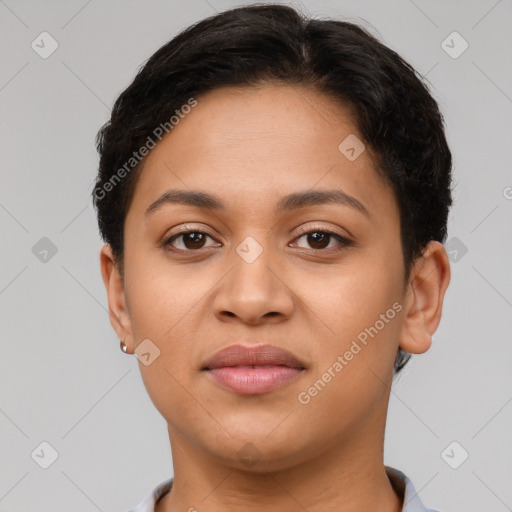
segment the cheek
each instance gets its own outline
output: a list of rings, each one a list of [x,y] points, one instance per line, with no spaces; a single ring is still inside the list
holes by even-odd
[[[200,334],[200,326],[197,321],[197,312],[202,306],[201,301],[206,292],[207,283],[194,277],[193,272],[170,268],[169,262],[138,262],[132,258],[131,265],[126,267],[126,292],[129,299],[129,311],[132,331],[136,347],[149,338],[158,356],[148,367],[139,362],[141,372],[151,396],[162,394],[168,399],[177,394],[171,390],[179,384],[173,380],[171,374],[181,383],[187,380],[197,358],[195,352]]]
[[[371,261],[361,261],[359,265],[348,266],[329,282],[321,301],[315,310],[329,328],[325,330],[323,349],[318,360],[327,368],[335,362],[337,357],[346,354],[347,366],[359,369],[358,374],[351,377],[357,381],[371,370],[384,377],[392,366],[398,349],[399,337],[402,326],[403,299],[402,294],[402,278],[400,265],[390,266],[382,258]]]
[[[151,340],[150,349],[156,356],[148,366],[139,359],[139,367],[144,384],[151,401],[164,418],[183,417],[190,417],[199,413],[194,407],[187,391],[196,361],[194,350],[200,334],[195,312],[197,308],[201,308],[201,298],[205,295],[205,290],[193,275],[185,275],[181,272],[160,266],[147,264],[127,266],[126,283],[126,291],[130,299],[130,316],[132,331],[136,345],[142,346],[143,340]]]
[[[175,333],[179,331],[182,323],[187,323],[187,318],[201,299],[205,292],[205,284],[196,278],[197,273],[192,267],[188,268],[172,264],[156,251],[154,255],[149,253],[143,258],[142,254],[132,256],[126,267],[126,292],[129,298],[131,324],[137,342],[145,338],[154,339],[155,343],[167,345],[176,339]]]
[[[370,412],[382,406],[382,398],[387,391],[398,347],[399,335],[402,325],[403,307],[398,285],[389,278],[378,281],[367,274],[360,275],[356,273],[345,279],[341,279],[323,298],[323,322],[329,326],[317,340],[312,340],[318,347],[316,361],[296,398],[304,415],[304,421],[315,422],[315,428],[326,436],[330,435],[334,424],[336,433],[351,431]],[[328,420],[329,427],[324,426],[327,416]]]

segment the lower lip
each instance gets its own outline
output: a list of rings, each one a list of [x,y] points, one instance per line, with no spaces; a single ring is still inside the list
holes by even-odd
[[[284,366],[261,366],[253,368],[239,366],[241,367],[225,367],[206,370],[216,382],[229,389],[240,394],[258,394],[270,391],[279,387],[295,379],[301,374],[303,370]]]

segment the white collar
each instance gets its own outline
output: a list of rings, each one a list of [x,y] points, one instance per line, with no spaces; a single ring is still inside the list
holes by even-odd
[[[399,494],[404,496],[404,504],[401,512],[438,512],[432,509],[427,509],[423,504],[410,479],[402,472],[389,466],[385,466],[386,472],[393,486]],[[173,477],[160,483],[134,508],[128,512],[154,512],[157,501],[171,490],[173,482]]]

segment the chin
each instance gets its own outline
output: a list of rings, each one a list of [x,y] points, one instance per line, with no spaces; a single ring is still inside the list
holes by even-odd
[[[223,460],[226,465],[234,469],[255,473],[265,473],[285,470],[297,465],[306,460],[307,456],[298,444],[297,437],[285,432],[280,435],[276,432],[269,435],[275,425],[264,433],[260,432],[249,432],[242,435],[231,430],[232,437],[226,437],[222,440],[217,439],[211,440],[210,445],[205,447],[213,457],[218,457]]]

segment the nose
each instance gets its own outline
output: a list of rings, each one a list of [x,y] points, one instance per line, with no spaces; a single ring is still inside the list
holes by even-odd
[[[262,251],[254,261],[249,258],[245,259],[237,253],[234,254],[233,265],[231,269],[219,283],[219,288],[215,296],[213,306],[215,315],[222,321],[241,322],[252,325],[258,325],[262,323],[278,323],[290,317],[294,308],[293,294],[291,289],[293,285],[283,269],[272,256],[270,249]]]

